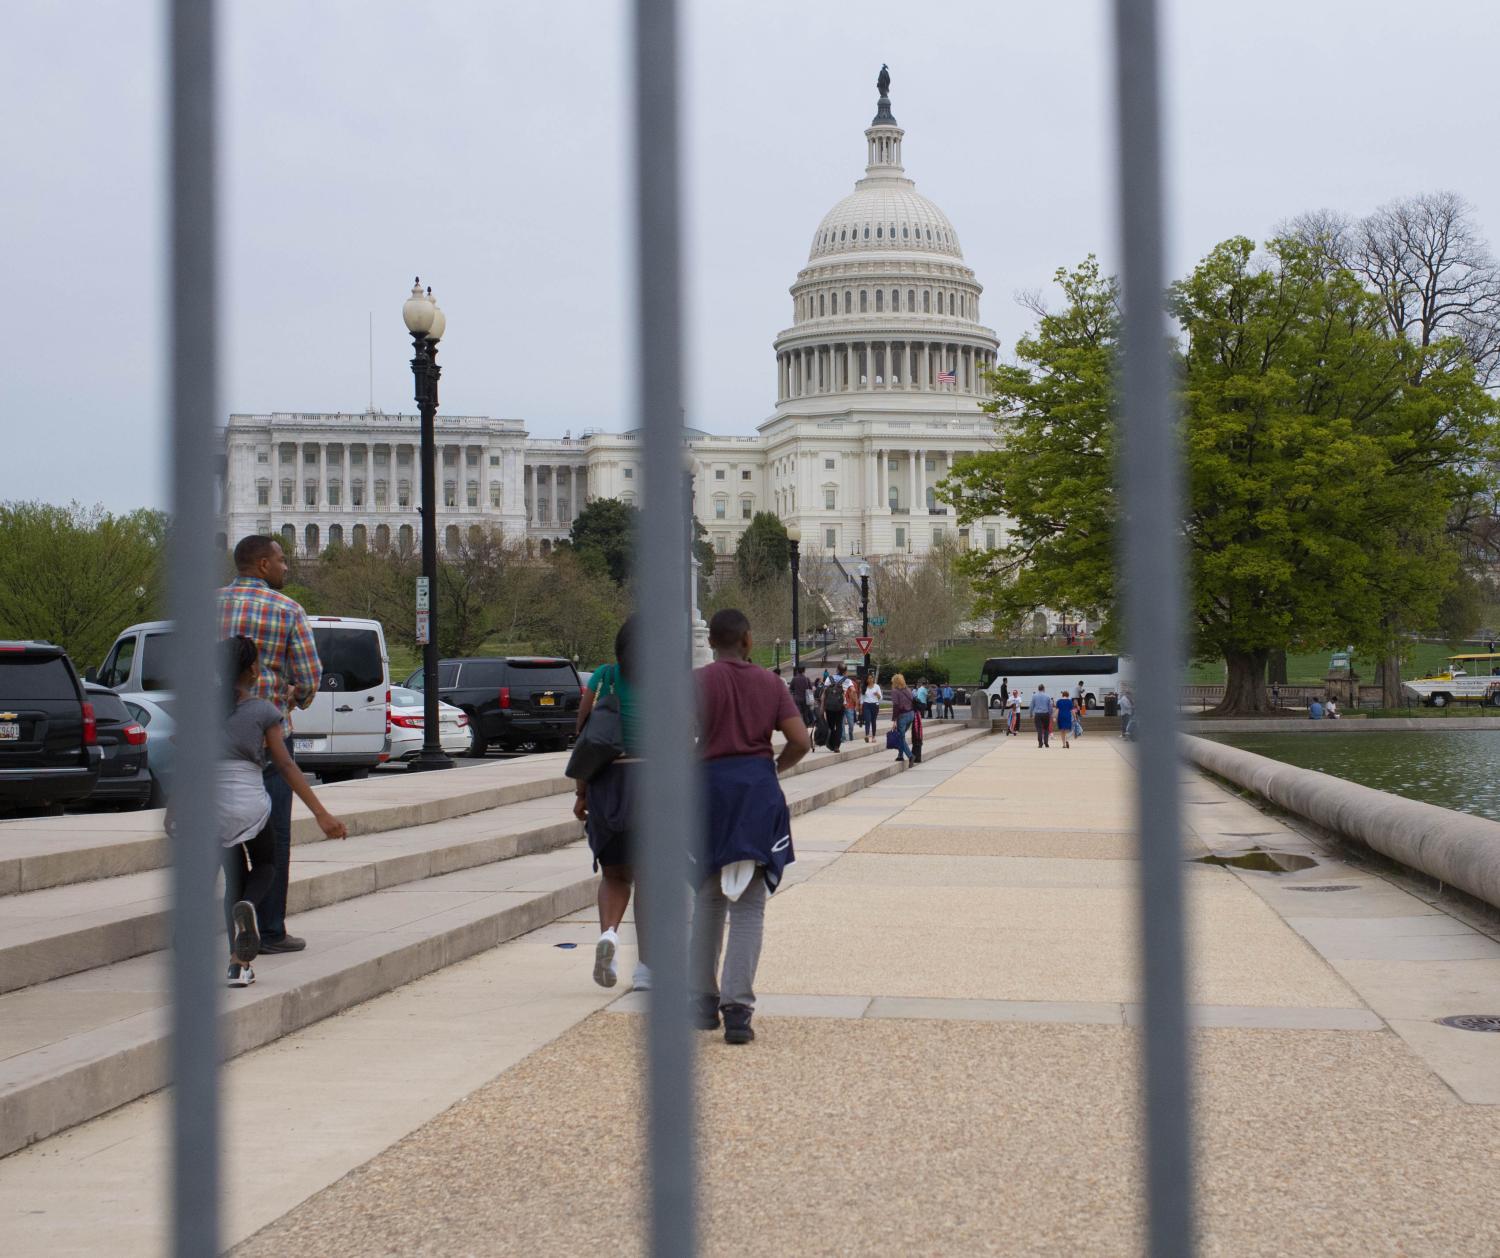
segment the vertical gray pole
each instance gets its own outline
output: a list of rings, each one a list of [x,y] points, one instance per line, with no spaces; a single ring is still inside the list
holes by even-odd
[[[634,42],[637,227],[639,406],[644,448],[644,506],[635,565],[638,616],[636,660],[642,737],[647,748],[637,806],[637,828],[645,860],[636,908],[650,918],[653,978],[648,1024],[650,1252],[660,1258],[684,1258],[696,1251],[696,1219],[694,1124],[695,1060],[688,1021],[686,859],[699,827],[699,772],[692,736],[695,708],[686,589],[690,539],[681,495],[684,462],[682,392],[677,10],[675,0],[635,0]]]
[[[169,546],[170,604],[174,621],[179,764],[173,801],[172,877],[173,919],[171,1039],[173,1253],[183,1258],[219,1253],[218,1193],[219,1152],[217,1003],[227,949],[213,885],[220,855],[212,837],[215,806],[213,772],[221,726],[214,681],[216,567],[222,558],[215,550],[214,491],[218,425],[217,373],[215,0],[170,0],[170,185],[169,300],[172,521]]]
[[[1145,1016],[1144,1061],[1147,1143],[1148,1247],[1154,1258],[1186,1258],[1194,1252],[1190,1064],[1187,1028],[1177,735],[1183,620],[1182,548],[1180,539],[1181,457],[1163,298],[1165,278],[1157,18],[1155,0],[1116,0],[1117,143],[1124,312],[1120,385],[1122,420],[1121,496],[1124,508],[1123,587],[1127,645],[1134,662],[1135,712],[1144,732],[1137,745],[1141,931]]]

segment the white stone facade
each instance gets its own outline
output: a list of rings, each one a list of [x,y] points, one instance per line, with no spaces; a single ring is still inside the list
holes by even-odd
[[[961,529],[933,490],[957,459],[994,444],[980,373],[995,362],[996,337],[978,321],[981,286],[962,256],[956,233],[941,209],[917,192],[901,166],[902,132],[883,96],[866,137],[865,178],[821,220],[806,264],[791,287],[792,325],[775,336],[776,405],[754,436],[721,436],[689,429],[686,442],[695,513],[718,554],[731,555],[751,515],[765,509],[800,528],[804,547],[839,555],[923,554],[942,538],[966,547],[994,547],[1004,534],[998,517]],[[419,544],[419,424],[415,415],[231,415],[226,433],[225,542],[251,532],[272,532],[292,540],[299,554],[312,554],[334,541],[378,547]],[[583,503],[612,496],[641,506],[645,472],[637,433],[590,432],[561,439],[531,439],[522,420],[445,416],[437,417],[440,546],[455,547],[467,528],[497,528],[544,551],[564,537]]]

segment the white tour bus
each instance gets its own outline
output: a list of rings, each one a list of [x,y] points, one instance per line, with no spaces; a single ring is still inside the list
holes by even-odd
[[[1117,655],[1050,655],[989,658],[984,663],[980,683],[988,695],[990,710],[1003,709],[1002,684],[1008,679],[1011,689],[1020,691],[1023,709],[1039,685],[1055,698],[1065,689],[1075,698],[1081,682],[1089,710],[1103,708],[1106,715],[1115,715],[1123,685],[1129,681],[1128,659]]]

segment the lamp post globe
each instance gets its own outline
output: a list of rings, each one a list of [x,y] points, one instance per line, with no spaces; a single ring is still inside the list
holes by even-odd
[[[428,288],[424,289],[418,277],[402,308],[403,321],[413,340],[414,393],[420,416],[422,577],[428,594],[426,610],[416,613],[420,624],[425,616],[426,637],[421,643],[423,656],[423,747],[410,766],[417,771],[453,768],[453,761],[442,751],[440,737],[439,654],[437,640],[437,609],[431,596],[437,585],[436,462],[435,419],[441,370],[436,361],[437,345],[445,330],[446,320]]]

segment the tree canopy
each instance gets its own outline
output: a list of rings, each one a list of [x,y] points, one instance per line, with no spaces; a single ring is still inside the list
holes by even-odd
[[[602,568],[618,586],[629,581],[633,559],[634,536],[639,510],[634,506],[614,497],[592,500],[579,511],[571,526],[569,541],[584,565]]]
[[[1463,342],[1445,337],[1424,345],[1392,333],[1380,301],[1353,275],[1294,238],[1273,240],[1261,255],[1247,238],[1221,243],[1169,293],[1177,340],[1188,483],[1183,532],[1190,563],[1190,647],[1196,659],[1223,658],[1228,668],[1225,707],[1237,711],[1261,709],[1267,658],[1277,649],[1313,649],[1336,640],[1376,653],[1392,648],[1392,607],[1430,624],[1458,579],[1458,546],[1447,525],[1451,507],[1474,493],[1491,450],[1495,405],[1481,388]],[[1118,337],[1118,289],[1092,259],[1058,278],[1068,303],[1017,345],[1017,363],[996,370],[994,412],[1005,446],[962,463],[944,489],[964,520],[1004,513],[1016,523],[1000,548],[964,559],[985,608],[1006,622],[1041,606],[1103,615],[1103,640],[1116,639],[1113,371]]]
[[[790,545],[786,529],[777,515],[769,511],[758,511],[738,539],[736,553],[736,568],[741,583],[747,587],[757,587],[787,576],[790,564]]]

